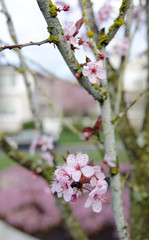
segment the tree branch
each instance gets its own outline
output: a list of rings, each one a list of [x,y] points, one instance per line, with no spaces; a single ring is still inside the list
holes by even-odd
[[[23,56],[19,50],[20,49],[16,49],[17,52],[19,57],[20,63],[20,72],[23,76],[27,91],[31,111],[34,117],[35,124],[37,129],[39,129],[41,132],[42,126],[41,121],[39,117],[38,116],[35,106],[32,94],[32,90],[30,80],[29,82],[28,76],[25,65],[24,57]],[[7,22],[9,33],[12,39],[16,46],[17,44],[18,46],[18,41],[16,35],[12,20],[11,21],[11,17],[7,10],[7,9],[3,0],[0,0],[1,4],[2,4],[3,12],[5,15],[7,19]]]
[[[97,44],[99,39],[99,32],[97,26],[95,22],[95,19],[92,7],[92,4],[90,0],[85,1],[83,0],[79,0],[81,8],[82,8],[82,12],[83,18],[85,21],[87,32],[88,36],[90,40],[90,42],[94,50],[98,49],[97,48]]]
[[[104,32],[100,31],[100,40],[98,44],[98,47],[101,51],[102,47],[106,47],[109,43],[112,40],[119,29],[124,23],[124,19],[128,8],[130,7],[130,2],[132,1],[128,0],[123,0],[121,6],[119,10],[119,14],[117,18],[115,20],[113,24],[113,25],[110,26],[109,29],[108,33],[106,35]]]
[[[37,42],[32,42],[32,41],[28,43],[22,44],[9,45],[9,46],[0,47],[0,51],[2,51],[6,49],[10,49],[8,50],[19,48],[17,49],[22,49],[24,47],[36,45],[39,46],[46,43],[50,43],[51,42],[47,39]]]
[[[147,86],[146,87],[146,88],[142,90],[140,94],[127,106],[125,110],[117,115],[112,121],[112,123],[116,125],[119,121],[120,119],[121,121],[121,119],[128,111],[129,110],[130,110],[133,105],[146,93],[149,91],[149,85]]]
[[[120,175],[118,171],[118,161],[117,163],[117,169],[111,170],[113,171],[110,178],[112,197],[112,206],[114,214],[117,229],[120,240],[127,240],[129,239],[129,235],[127,227],[127,224],[125,220],[123,207],[122,196],[122,188]],[[114,128],[113,124],[111,122],[112,117],[111,116],[111,112],[110,97],[108,96],[106,100],[105,99],[101,105],[102,126],[103,130],[104,140],[105,149],[107,154],[111,159],[111,160],[116,162],[117,158],[115,139]],[[107,79],[103,79],[105,80],[100,80],[102,85],[108,89],[108,83]],[[106,60],[104,60],[104,68],[106,72]],[[88,16],[88,14],[86,14],[86,18],[87,22],[89,21]],[[82,2],[81,0],[79,1]]]
[[[37,0],[37,2],[42,13],[47,23],[48,27],[48,29],[52,37],[52,38],[56,40],[55,43],[57,46],[67,64],[71,71],[74,75],[81,69],[80,65],[75,57],[74,53],[71,49],[64,35],[63,30],[59,21],[57,17],[57,10],[54,15],[54,6],[51,0],[50,1],[44,0]],[[89,81],[87,77],[83,76],[82,76],[78,78],[77,79],[81,86],[83,86],[88,92],[90,94],[94,97],[94,99],[100,101],[98,102],[103,102],[103,101],[106,97],[106,89],[100,88],[100,90],[95,89],[95,88]]]
[[[43,162],[42,165],[40,164],[36,161],[30,158],[26,155],[22,153],[18,150],[10,145],[6,139],[1,131],[0,132],[0,148],[12,159],[20,165],[21,165],[28,169],[37,173],[36,171],[40,166],[41,171],[42,172],[37,174],[41,176],[48,182],[49,185],[51,183],[55,169],[54,167],[50,167],[46,162]],[[57,200],[57,204],[59,208],[60,209],[64,220],[70,232],[70,233],[74,240],[78,240],[79,239],[84,240],[88,240],[84,232],[80,226],[79,222],[78,222],[72,213],[72,211],[69,205],[61,198],[60,199],[56,198]]]
[[[112,118],[111,113],[111,109],[110,98],[108,95],[108,98],[101,105],[101,111],[102,121],[103,125],[102,125],[104,137],[104,141],[105,149],[107,154],[111,159],[111,160],[116,162],[117,166],[116,168],[112,169],[111,170],[111,176],[110,178],[112,198],[112,206],[114,214],[115,221],[119,237],[120,240],[127,240],[129,239],[129,235],[127,227],[127,224],[125,220],[123,207],[122,196],[122,191],[121,178],[118,169],[118,161],[117,157],[115,140],[114,127],[111,121]],[[108,88],[108,81],[105,79],[100,81],[102,84],[107,86]],[[106,70],[106,60],[104,60],[104,67]]]

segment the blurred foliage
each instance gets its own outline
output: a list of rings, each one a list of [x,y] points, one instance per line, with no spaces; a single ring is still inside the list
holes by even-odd
[[[35,128],[35,124],[34,121],[27,121],[29,122],[25,122],[22,124],[22,128],[23,130],[27,129],[31,129]]]

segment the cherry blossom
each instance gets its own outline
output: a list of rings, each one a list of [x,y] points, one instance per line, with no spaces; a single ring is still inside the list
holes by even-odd
[[[99,213],[102,209],[102,204],[104,201],[104,193],[108,190],[106,189],[108,188],[104,187],[101,189],[97,187],[93,189],[89,194],[89,196],[85,204],[85,208],[87,208],[91,206],[92,204],[93,211],[97,213]]]
[[[44,135],[39,138],[38,143],[41,147],[41,151],[43,151],[52,150],[54,147],[54,142],[53,144],[54,140],[53,137],[45,135]]]
[[[87,154],[78,153],[77,155],[69,154],[67,158],[67,168],[66,168],[68,173],[71,175],[73,180],[75,181],[79,181],[81,177],[81,173],[82,174],[86,177],[88,178],[92,176],[94,174],[94,170],[93,167],[89,166],[86,166],[88,162],[89,159]]]
[[[78,44],[83,46],[84,50],[88,52],[89,52],[91,48],[90,45],[88,38],[86,35],[87,34],[83,34],[81,38],[79,38]]]
[[[57,180],[61,182],[64,182],[69,180],[70,178],[70,176],[67,172],[65,166],[61,167],[60,167],[55,171],[54,175],[55,174]]]
[[[74,194],[73,189],[71,186],[71,183],[69,181],[61,182],[59,182],[58,180],[54,182],[52,186],[51,191],[53,193],[57,192],[57,195],[60,199],[63,195],[65,201],[68,202],[70,201],[73,194]]]
[[[70,44],[75,45],[77,43],[77,39],[74,37],[73,36],[73,35],[76,31],[76,27],[73,22],[69,22],[69,24],[68,22],[64,29],[64,34],[67,40]]]
[[[121,56],[125,56],[128,52],[129,48],[129,42],[128,38],[124,38],[123,40],[117,39],[117,40],[114,45],[113,47],[114,53],[121,57]]]
[[[106,3],[99,9],[98,13],[98,17],[99,23],[101,23],[111,17],[111,16],[113,12],[113,8],[110,4]]]
[[[109,165],[111,167],[116,167],[116,165],[111,159],[111,157],[106,154],[104,158],[103,163]]]
[[[50,166],[54,166],[53,159],[53,155],[49,152],[41,152],[40,155],[41,158],[47,162]]]
[[[33,155],[35,154],[36,147],[38,146],[42,149],[40,150],[44,152],[48,150],[53,150],[54,146],[54,141],[53,137],[45,135],[40,136],[36,135],[33,139],[33,140],[30,147],[30,154]]]
[[[38,143],[38,140],[39,136],[37,135],[35,135],[31,143],[29,151],[30,151],[30,155],[33,156],[35,154],[35,150]]]
[[[83,68],[82,73],[84,76],[88,76],[89,80],[91,83],[95,83],[99,84],[99,79],[105,79],[106,77],[106,73],[103,68],[103,64],[102,61],[99,61],[95,62],[88,62],[87,65],[88,69],[84,69]]]
[[[54,175],[51,191],[54,195],[55,192],[59,198],[63,197],[66,202],[72,201],[73,202],[77,201],[77,198],[83,194],[89,194],[87,200],[85,204],[85,207],[90,207],[88,206],[92,205],[93,211],[97,213],[101,211],[102,207],[102,204],[104,200],[104,195],[107,190],[108,186],[108,185],[105,179],[105,175],[102,173],[101,168],[100,166],[94,166],[94,164],[89,161],[89,158],[87,154],[78,153],[75,155],[68,152],[67,154],[67,158],[62,157],[65,161],[65,164],[62,166],[60,166],[55,170]]]

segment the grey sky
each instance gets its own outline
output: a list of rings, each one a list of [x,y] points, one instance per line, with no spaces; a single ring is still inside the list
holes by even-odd
[[[11,14],[14,25],[17,35],[19,43],[23,43],[33,41],[40,41],[48,37],[47,26],[43,17],[38,7],[36,0],[5,0],[8,9],[10,14]],[[52,72],[56,74],[60,77],[64,78],[71,74],[68,68],[64,62],[63,59],[57,49],[53,47],[53,45],[48,44],[38,47],[39,46],[28,47],[21,50],[24,54],[32,59],[37,61],[48,69]],[[72,8],[77,4],[78,0],[71,0],[72,7],[71,10],[70,12],[63,12],[59,13],[60,20],[64,23],[67,22],[72,21],[76,22],[81,16],[81,12],[75,8]],[[0,15],[1,28],[0,35],[0,39],[4,40],[10,44],[12,44],[9,35],[5,22],[5,19],[2,13]],[[137,49],[138,50],[145,49],[145,40],[139,38],[135,40],[133,52]],[[7,50],[5,51],[8,61],[13,62],[17,62],[17,59],[11,50]],[[80,61],[84,61],[86,53],[81,52],[76,50],[76,54]],[[96,12],[99,8],[99,1],[101,5],[105,1],[100,1],[94,0],[95,4],[94,8]],[[116,11],[118,10],[118,6],[121,2],[115,0],[114,3],[116,7]],[[143,27],[142,32],[143,36],[145,33]],[[75,9],[75,13],[74,15],[73,9]],[[142,44],[138,44],[140,40]],[[68,4],[69,1],[64,1]]]

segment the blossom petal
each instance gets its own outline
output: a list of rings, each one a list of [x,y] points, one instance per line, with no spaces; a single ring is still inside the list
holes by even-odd
[[[88,77],[90,82],[93,83],[97,83],[97,78],[95,74],[90,74]]]
[[[81,176],[81,171],[77,170],[73,172],[72,175],[72,179],[77,182],[80,180]]]
[[[83,68],[82,73],[84,76],[88,76],[90,74],[90,70],[88,69],[84,69]]]
[[[71,197],[73,193],[73,189],[70,187],[69,189],[64,191],[63,194],[64,199],[67,203],[68,202],[71,200]]]
[[[85,208],[86,208],[90,207],[91,203],[92,205],[93,199],[89,197],[85,203]]]
[[[67,162],[68,166],[75,167],[77,164],[75,155],[71,154],[69,154],[67,158]]]
[[[97,181],[97,179],[93,176],[90,181],[91,186],[94,187],[96,185]]]
[[[92,207],[93,207],[93,211],[97,213],[99,213],[102,209],[102,203],[98,200],[99,201],[94,201]]]
[[[101,79],[105,79],[106,77],[106,72],[103,70],[97,73],[97,77]]]
[[[82,168],[82,172],[84,176],[88,178],[89,177],[93,176],[95,172],[94,168],[90,166],[85,166]]]
[[[111,167],[116,167],[116,164],[114,162],[110,161],[109,160],[108,165]]]
[[[83,166],[87,165],[89,158],[87,154],[78,153],[76,156],[77,164],[78,162],[79,166],[83,167]]]

